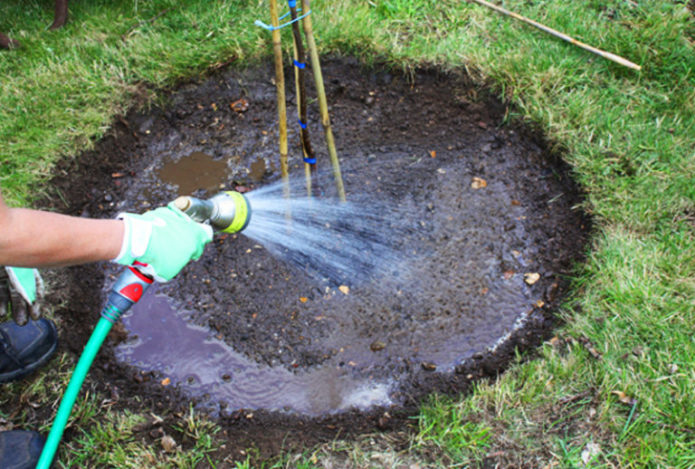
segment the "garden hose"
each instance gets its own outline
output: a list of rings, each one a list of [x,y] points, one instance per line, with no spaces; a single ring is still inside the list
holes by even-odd
[[[114,323],[118,321],[122,314],[140,299],[149,286],[153,283],[153,279],[139,272],[136,265],[126,269],[116,281],[108,297],[106,304],[100,314],[101,316],[74,370],[67,388],[64,394],[50,432],[36,467],[38,469],[47,469],[51,466],[54,456],[78,394],[89,369],[96,355]]]

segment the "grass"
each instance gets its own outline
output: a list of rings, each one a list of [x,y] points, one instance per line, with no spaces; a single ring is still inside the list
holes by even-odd
[[[595,232],[586,263],[577,267],[571,296],[559,313],[565,323],[532,361],[521,359],[494,382],[480,383],[470,396],[454,399],[434,398],[423,405],[415,436],[372,435],[361,440],[328,444],[306,455],[284,455],[259,467],[314,467],[322,461],[338,461],[346,467],[380,467],[404,463],[430,467],[480,465],[485,460],[509,467],[695,467],[695,343],[692,338],[695,319],[695,19],[683,1],[586,0],[581,2],[505,0],[505,7],[643,65],[642,73],[628,70],[469,2],[424,0],[314,1],[314,25],[322,53],[356,54],[368,61],[384,60],[406,71],[421,64],[465,71],[514,105],[509,118],[524,121],[543,132],[553,148],[561,153],[588,196],[583,208],[595,216]],[[27,0],[0,3],[0,28],[25,43],[22,50],[0,53],[0,186],[10,203],[28,205],[39,196],[55,162],[89,147],[135,99],[146,103],[158,90],[233,61],[242,66],[270,59],[270,34],[253,26],[254,19],[268,19],[264,3],[255,2],[140,0],[72,2],[70,23],[62,31],[46,32],[51,9],[48,1]],[[193,418],[202,425],[191,453],[162,454],[127,437],[138,416],[108,414],[90,397],[80,401],[75,418],[85,433],[60,450],[66,465],[148,466],[146,454],[155,454],[160,467],[192,467],[197,463],[215,466],[206,456],[215,441],[214,426]],[[2,389],[3,402],[19,395],[33,403],[53,404],[66,376],[53,372]],[[18,415],[1,415],[16,425],[47,425],[26,409]],[[236,467],[253,467],[252,458]]]

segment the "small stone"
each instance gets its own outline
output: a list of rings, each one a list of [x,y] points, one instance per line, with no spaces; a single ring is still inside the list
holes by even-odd
[[[426,371],[435,371],[437,368],[436,364],[435,364],[431,362],[422,362],[421,365],[422,369]]]
[[[487,182],[486,180],[479,177],[473,177],[472,184],[471,182],[471,187],[474,189],[479,189],[487,187]]]
[[[536,283],[540,278],[540,274],[535,272],[533,273],[525,273],[524,276],[524,280],[528,285],[532,285]]]
[[[375,341],[370,345],[370,349],[374,352],[377,352],[384,349],[386,346],[387,345],[383,342],[378,340],[376,341]]]

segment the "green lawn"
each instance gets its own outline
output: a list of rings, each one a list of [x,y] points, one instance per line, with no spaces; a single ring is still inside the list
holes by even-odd
[[[421,408],[419,433],[405,436],[375,435],[356,441],[331,443],[302,455],[283,455],[265,467],[322,467],[327,460],[358,467],[479,465],[485,457],[503,467],[695,467],[695,129],[695,17],[684,1],[652,0],[504,0],[505,7],[642,65],[641,73],[624,68],[471,2],[447,0],[325,0],[313,2],[313,22],[321,53],[357,54],[366,61],[385,60],[401,70],[432,63],[444,69],[462,69],[513,104],[512,118],[539,128],[572,168],[587,197],[584,209],[594,216],[595,230],[585,265],[578,266],[571,294],[559,313],[564,322],[555,339],[544,345],[538,358],[520,361],[494,383],[480,384],[472,395],[455,399],[434,397]],[[0,54],[0,185],[11,204],[31,205],[39,196],[55,162],[90,147],[108,128],[112,119],[138,99],[156,97],[156,91],[231,61],[240,66],[271,60],[270,33],[252,25],[257,18],[268,22],[267,2],[196,0],[177,2],[169,0],[72,1],[70,22],[62,31],[47,31],[53,8],[49,0],[20,0],[0,3],[0,29],[23,42],[25,48]],[[197,461],[215,466],[205,455],[217,444],[215,424],[191,415],[187,429],[199,443],[194,451],[163,456],[135,440],[129,429],[144,417],[99,410],[97,395],[82,398],[72,420],[84,428],[84,436],[61,447],[60,458],[69,466],[151,467],[153,457],[161,467],[194,467]],[[55,370],[3,388],[2,405],[20,396],[40,405],[55,405],[74,357],[61,356]],[[51,425],[26,413],[0,416],[15,425]],[[248,461],[239,467],[260,466]]]

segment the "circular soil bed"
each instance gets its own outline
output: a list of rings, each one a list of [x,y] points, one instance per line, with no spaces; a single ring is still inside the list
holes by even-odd
[[[170,283],[154,287],[124,320],[125,326],[101,354],[90,376],[105,391],[120,390],[119,405],[165,413],[187,407],[189,399],[212,413],[240,447],[251,444],[272,452],[289,430],[296,435],[284,443],[315,441],[345,431],[361,431],[401,424],[410,407],[430,391],[464,392],[471,381],[499,373],[519,349],[524,350],[540,343],[552,327],[552,312],[562,297],[572,265],[581,259],[589,223],[577,207],[581,200],[564,164],[549,154],[538,135],[505,121],[509,109],[459,75],[421,69],[406,77],[384,69],[366,69],[353,60],[333,59],[323,64],[328,99],[348,200],[378,213],[376,225],[399,239],[382,240],[399,254],[398,268],[383,274],[321,282],[307,273],[305,264],[271,254],[259,240],[242,235],[218,236],[201,258]],[[188,193],[207,198],[223,188],[253,191],[277,182],[277,117],[271,67],[243,71],[221,70],[204,80],[179,87],[159,107],[120,118],[96,149],[67,164],[55,181],[68,205],[59,210],[84,216],[109,217],[120,211],[140,212]],[[79,354],[96,321],[104,293],[119,271],[110,264],[71,268],[69,304],[62,313],[64,344]],[[333,183],[315,102],[311,107],[309,129],[319,157],[321,189],[329,200]],[[290,176],[301,187],[303,174],[296,126],[290,126]],[[293,101],[287,115],[296,116]]]

